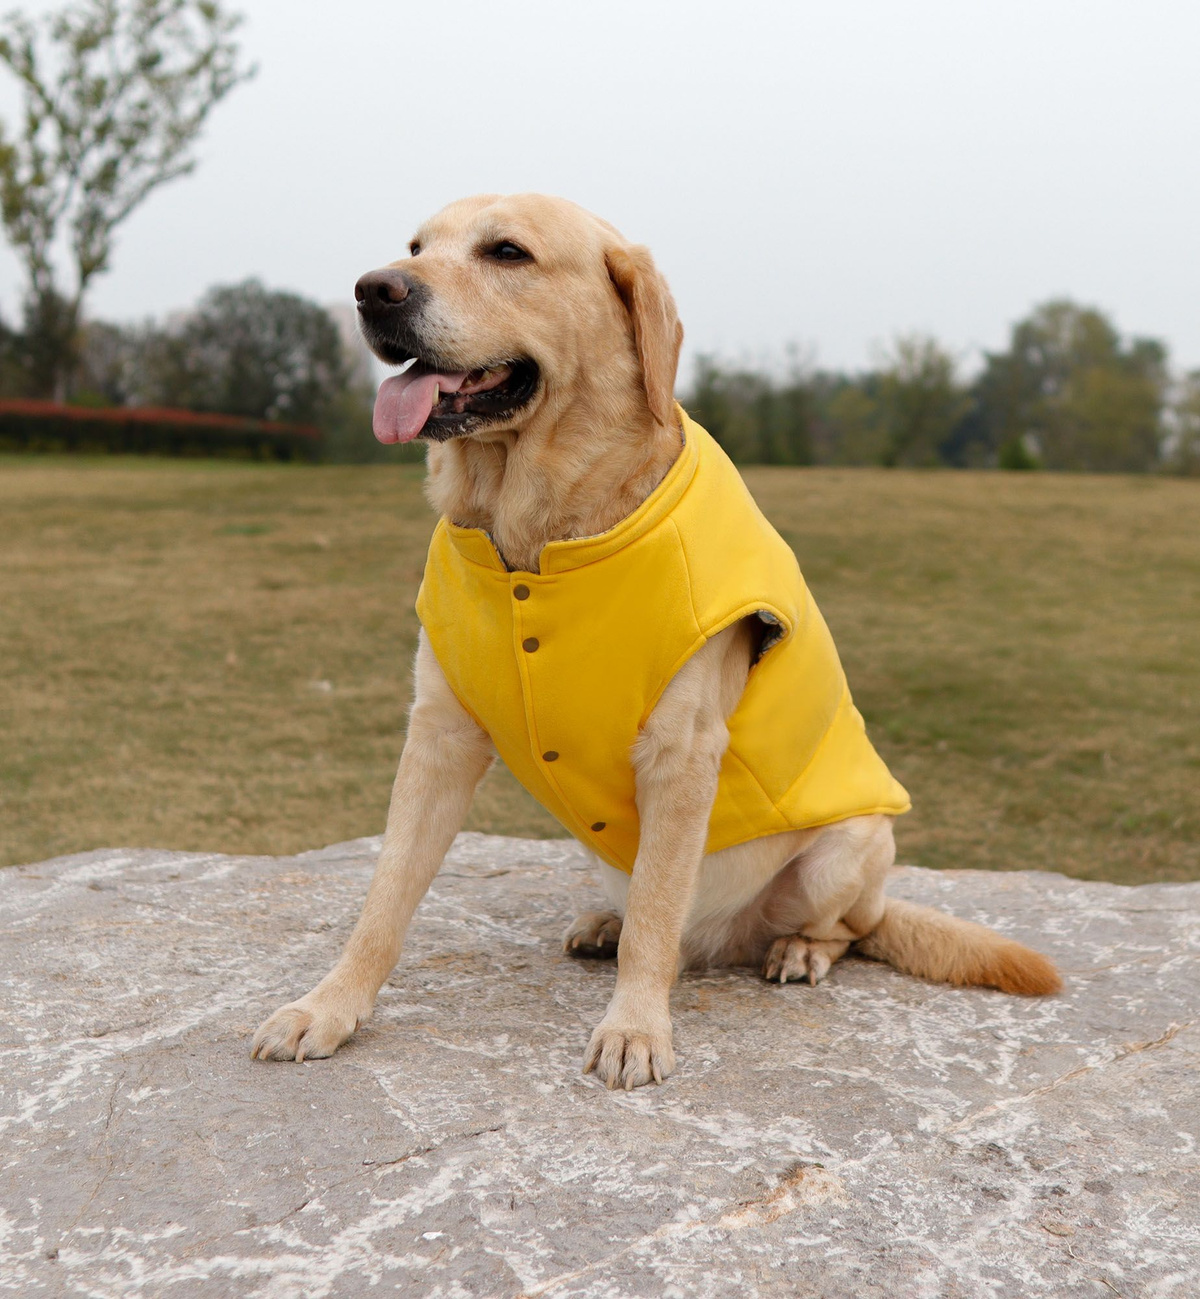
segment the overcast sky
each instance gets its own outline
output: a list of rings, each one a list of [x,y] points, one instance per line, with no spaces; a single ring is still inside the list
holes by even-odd
[[[1041,300],[1063,294],[1108,310],[1123,330],[1163,337],[1180,367],[1200,368],[1200,4],[1195,0],[836,0],[777,2],[530,0],[245,0],[244,46],[261,71],[217,108],[200,144],[197,174],[156,193],[123,229],[112,266],[91,297],[91,315],[125,320],[187,307],[211,284],[254,276],[327,302],[348,301],[359,273],[402,254],[414,225],[449,200],[471,192],[537,190],[569,196],[651,247],[672,284],[688,334],[687,352],[776,359],[794,342],[825,366],[862,367],[899,331],[931,331],[969,361],[1006,340],[1009,325]],[[11,317],[20,296],[16,267],[6,249],[0,260],[0,302]]]

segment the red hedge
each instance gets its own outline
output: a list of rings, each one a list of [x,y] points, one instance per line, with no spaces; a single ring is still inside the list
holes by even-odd
[[[23,451],[99,452],[278,459],[318,460],[321,448],[321,433],[316,427],[267,421],[243,417],[158,407],[126,407],[98,408],[74,406],[45,401],[17,399],[0,401],[0,449]]]

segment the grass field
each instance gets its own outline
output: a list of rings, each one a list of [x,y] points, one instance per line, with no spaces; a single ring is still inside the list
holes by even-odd
[[[304,467],[150,460],[6,459],[0,461],[0,646],[3,653],[0,860],[7,864],[100,846],[133,845],[283,854],[381,830],[402,733],[416,623],[412,607],[431,524],[416,466]],[[1200,878],[1200,483],[1157,479],[854,470],[751,469],[745,475],[766,512],[792,544],[841,648],[854,693],[879,748],[912,795],[916,810],[899,823],[901,860],[937,867],[1038,868],[1121,882]],[[474,828],[536,836],[562,832],[501,770],[487,777],[469,823]]]

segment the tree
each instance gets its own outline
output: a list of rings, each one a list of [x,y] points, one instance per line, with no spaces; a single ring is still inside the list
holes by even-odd
[[[695,381],[684,403],[689,411],[736,462],[754,462],[760,457],[762,437],[760,414],[764,402],[769,400],[771,385],[767,376],[745,370],[733,369],[708,356],[697,357]]]
[[[233,35],[241,19],[225,12],[216,0],[83,0],[37,22],[15,12],[0,25],[0,60],[19,80],[24,110],[15,131],[0,124],[0,218],[26,274],[25,307],[27,386],[34,395],[65,396],[72,371],[84,297],[93,278],[108,268],[116,229],[158,187],[195,169],[191,149],[211,109],[254,70],[241,67]],[[55,245],[65,232],[73,272],[64,279],[54,264]]]
[[[141,326],[125,326],[99,321],[87,321],[81,326],[76,352],[72,400],[76,405],[117,406],[138,404],[140,389],[144,384],[144,363],[147,350],[158,331],[151,322]]]
[[[1172,472],[1193,476],[1200,476],[1200,369],[1185,376],[1179,386],[1177,398],[1173,405],[1172,416],[1173,427],[1167,464]]]
[[[310,424],[323,424],[347,390],[347,364],[341,336],[334,320],[318,304],[293,293],[270,291],[254,278],[240,284],[212,288],[191,315],[172,331],[152,331],[143,340],[139,361],[140,387],[134,398],[141,403],[182,406],[191,409]]]
[[[897,338],[879,376],[879,403],[886,440],[882,463],[889,465],[934,465],[942,459],[941,450],[966,410],[966,392],[957,380],[955,359],[932,338],[920,335],[908,335]]]
[[[1058,299],[1043,305],[1014,327],[1008,352],[988,355],[984,372],[973,389],[979,418],[991,446],[1002,459],[1019,447],[1034,451],[1047,468],[1094,471],[1145,471],[1157,464],[1163,435],[1162,416],[1167,379],[1166,347],[1153,339],[1134,339],[1126,346],[1112,323],[1099,311]]]
[[[709,432],[735,461],[746,463],[785,464],[812,464],[813,395],[796,354],[791,355],[788,377],[780,383],[770,375],[742,369],[728,369],[711,357],[698,357],[694,385],[684,401],[694,418]]]
[[[831,391],[823,406],[825,437],[825,459],[834,464],[857,465],[878,465],[883,463],[888,445],[888,438],[878,394],[878,376],[869,373],[855,380],[839,375],[834,378]]]

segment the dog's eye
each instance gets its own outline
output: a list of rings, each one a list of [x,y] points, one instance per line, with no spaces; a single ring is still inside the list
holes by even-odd
[[[421,250],[420,242],[414,241],[410,245],[410,255],[414,257],[418,255]]]
[[[529,254],[515,244],[509,241],[501,241],[491,248],[489,255],[498,260],[510,262],[516,262],[532,260]]]

